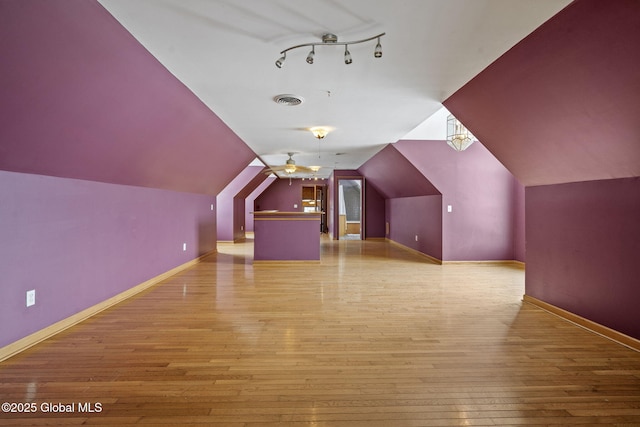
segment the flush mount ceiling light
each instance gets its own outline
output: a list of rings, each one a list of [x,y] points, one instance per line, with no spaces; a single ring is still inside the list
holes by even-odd
[[[290,175],[296,172],[297,168],[295,162],[292,158],[293,153],[288,153],[289,157],[289,158],[286,162],[286,164],[284,170],[286,173]]]
[[[452,115],[447,116],[447,144],[457,151],[465,151],[475,140],[475,138],[463,124]]]
[[[282,55],[274,64],[280,69],[286,59],[287,52],[298,48],[307,47],[311,47],[311,50],[306,58],[306,62],[310,64],[314,64],[315,50],[315,46],[328,46],[326,45],[334,46],[343,45],[345,46],[344,59],[345,64],[352,64],[352,58],[348,49],[348,45],[358,44],[377,39],[377,43],[374,50],[374,57],[378,58],[382,57],[382,49],[380,41],[380,38],[387,33],[382,33],[365,39],[346,42],[338,42],[338,38],[335,34],[327,33],[322,35],[322,40],[323,41],[296,45],[288,48],[280,52]]]
[[[309,129],[311,131],[315,138],[319,139],[323,139],[329,132],[330,129],[326,127],[320,126],[316,126],[318,127],[313,127]]]

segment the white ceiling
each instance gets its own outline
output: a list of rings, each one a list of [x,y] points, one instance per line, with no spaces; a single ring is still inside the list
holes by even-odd
[[[323,165],[318,175],[325,178],[334,169],[356,169],[387,144],[402,139],[444,139],[446,113],[441,112],[430,121],[422,123],[442,108],[441,102],[516,43],[568,4],[568,0],[149,0],[99,0],[102,5],[172,73],[189,88],[269,165],[283,165],[289,151],[298,165]],[[354,63],[344,65],[344,46],[321,46],[316,48],[315,63],[309,66],[305,60],[310,48],[290,50],[281,70],[274,65],[281,51],[294,45],[320,41],[320,36],[327,32],[337,34],[340,42],[363,39],[386,31],[381,40],[384,55],[378,59],[373,57],[375,41],[349,46]],[[296,94],[306,101],[295,107],[276,104],[273,99],[277,94]],[[317,141],[307,129],[314,126],[329,126],[334,129],[324,140]],[[438,130],[438,120],[442,120],[442,131]]]

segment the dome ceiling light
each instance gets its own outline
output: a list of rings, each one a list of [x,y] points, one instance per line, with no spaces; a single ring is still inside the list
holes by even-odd
[[[315,138],[319,139],[323,139],[329,133],[330,129],[326,127],[321,126],[317,126],[309,129],[312,133]]]

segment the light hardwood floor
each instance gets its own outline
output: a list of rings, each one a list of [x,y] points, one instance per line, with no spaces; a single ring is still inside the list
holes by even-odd
[[[323,241],[321,263],[251,264],[252,243],[219,245],[219,253],[142,293],[0,364],[0,401],[37,404],[33,414],[0,413],[0,425],[125,425],[290,426],[375,426],[640,425],[640,354],[520,301],[524,291],[524,271],[515,267],[479,265],[437,265],[385,241]],[[45,413],[48,404],[75,404],[71,413]],[[79,403],[91,404],[96,413],[81,412]]]

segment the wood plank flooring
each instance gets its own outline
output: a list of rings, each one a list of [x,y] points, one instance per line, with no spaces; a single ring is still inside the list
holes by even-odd
[[[219,245],[219,253],[150,289],[0,364],[0,402],[33,403],[34,413],[0,412],[0,425],[172,425],[241,426],[544,426],[640,425],[640,354],[560,319],[520,300],[524,291],[524,272],[516,267],[477,265],[437,265],[384,241],[323,241],[321,263],[251,264],[252,242]]]

